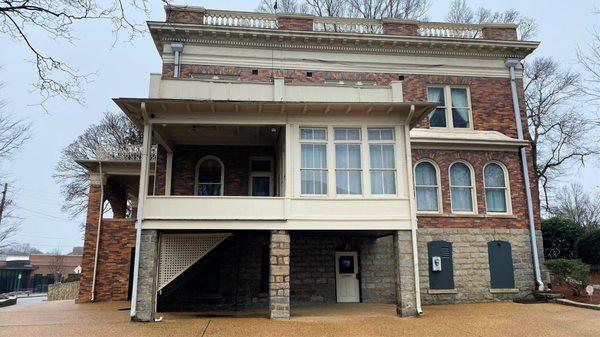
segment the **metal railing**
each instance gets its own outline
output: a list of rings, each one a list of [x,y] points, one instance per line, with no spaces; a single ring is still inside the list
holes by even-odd
[[[139,145],[118,145],[112,146],[104,145],[96,148],[96,160],[111,160],[134,161],[140,161],[142,156],[142,147]],[[157,156],[157,146],[153,145],[151,148],[150,159],[151,161],[155,161]]]
[[[204,15],[203,24],[207,25],[266,29],[273,30],[278,29],[278,15],[270,13],[247,12],[216,10],[205,10]],[[313,31],[322,32],[333,32],[363,34],[374,34],[381,35],[385,34],[384,29],[383,19],[370,19],[354,18],[332,17],[321,17],[313,16]],[[417,26],[417,35],[424,37],[479,39],[483,39],[482,29],[486,24],[468,24],[437,22],[420,22],[416,21],[405,23],[409,25],[413,24]]]

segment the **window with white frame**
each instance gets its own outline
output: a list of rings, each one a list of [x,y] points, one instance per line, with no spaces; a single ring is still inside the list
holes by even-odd
[[[484,183],[486,202],[486,208],[488,213],[508,213],[508,201],[509,197],[508,192],[506,170],[500,165],[496,163],[488,163],[484,169]]]
[[[301,193],[305,195],[327,195],[327,177],[328,173],[327,160],[327,128],[300,128],[301,152]]]
[[[450,166],[450,178],[451,202],[452,212],[463,213],[474,213],[474,191],[472,171],[470,167],[466,164],[461,162],[456,162]]]
[[[432,86],[428,88],[428,101],[433,102],[438,102],[438,106],[429,116],[429,125],[434,128],[437,127],[445,128],[449,127],[454,128],[472,128],[470,100],[469,92],[467,87],[443,86]]]
[[[212,156],[206,156],[199,160],[197,166],[196,183],[197,181],[196,194],[200,196],[216,196],[223,195],[224,189],[224,166],[222,162],[219,158]]]
[[[356,195],[362,193],[362,181],[361,177],[362,173],[361,160],[361,128],[334,128],[334,134],[336,165],[336,194],[341,195]]]
[[[370,168],[371,194],[378,195],[383,195],[396,194],[396,178],[395,151],[394,141],[395,137],[393,128],[369,128],[368,133]]]
[[[440,189],[437,168],[430,162],[426,161],[422,161],[415,166],[415,182],[417,206],[417,211],[424,212],[440,212],[440,204],[439,193]]]

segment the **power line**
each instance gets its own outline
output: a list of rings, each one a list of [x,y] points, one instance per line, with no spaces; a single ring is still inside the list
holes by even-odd
[[[39,236],[31,235],[19,234],[15,234],[15,236],[19,236],[26,237],[34,238],[51,239],[70,240],[77,240],[79,241],[84,239],[82,238],[64,237],[57,237]]]
[[[72,221],[74,220],[63,218],[62,218],[49,214],[33,210],[19,206],[15,206],[15,208],[30,212],[35,214],[47,217],[53,219],[63,221]]]

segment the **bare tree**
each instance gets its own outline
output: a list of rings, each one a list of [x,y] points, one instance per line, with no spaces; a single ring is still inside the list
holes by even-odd
[[[521,40],[528,40],[534,37],[538,31],[538,25],[533,18],[523,15],[515,9],[509,9],[501,12],[497,11],[495,12],[489,9],[481,7],[474,10],[469,6],[466,0],[452,0],[451,7],[446,17],[446,21],[456,23],[484,24],[487,23],[514,23],[519,25],[518,29],[518,35]]]
[[[137,127],[122,113],[116,113],[106,112],[102,120],[97,124],[93,125],[88,128],[69,145],[63,150],[59,161],[56,167],[53,177],[57,183],[61,185],[61,190],[64,197],[64,202],[62,209],[72,217],[75,217],[85,211],[87,207],[87,198],[89,186],[88,176],[86,170],[74,161],[78,159],[95,159],[97,149],[104,147],[142,144],[142,135]]]
[[[61,252],[60,248],[55,248],[49,253],[50,259],[48,266],[49,271],[54,275],[55,282],[61,282],[64,274],[65,264],[65,257]]]
[[[559,63],[548,57],[538,57],[525,64],[524,81],[526,111],[533,153],[533,162],[537,179],[543,195],[544,207],[549,209],[549,193],[551,182],[573,164],[579,163],[584,164],[585,159],[592,155],[600,153],[598,145],[594,138],[593,122],[587,118],[585,110],[577,104],[577,98],[581,97],[580,86],[580,75],[569,70],[561,69]]]
[[[553,215],[568,218],[578,223],[586,229],[600,228],[600,194],[593,196],[585,192],[582,185],[577,183],[574,183],[564,187],[556,194],[550,212]]]
[[[13,243],[15,244],[11,244],[5,248],[0,251],[4,254],[11,255],[25,255],[38,254],[42,254],[42,252],[28,243],[23,243],[19,244],[17,243]]]
[[[30,52],[36,67],[37,77],[34,87],[38,89],[44,100],[55,96],[83,103],[83,85],[90,80],[90,74],[83,74],[73,67],[55,56],[49,54],[34,41],[34,33],[39,32],[44,33],[50,39],[74,44],[76,40],[74,33],[74,26],[80,22],[105,21],[111,25],[115,36],[115,41],[120,33],[126,33],[130,41],[145,31],[144,22],[137,22],[131,18],[134,12],[148,14],[148,0],[108,0],[104,1],[84,0],[5,0],[0,2],[0,33],[24,44]]]
[[[578,61],[585,71],[584,81],[586,85],[582,87],[589,99],[596,103],[600,103],[600,27],[593,27],[590,33],[590,41],[583,47],[577,47],[577,53]],[[593,14],[600,15],[600,9],[596,9]],[[598,124],[600,126],[600,118]]]
[[[320,17],[343,17],[347,16],[348,8],[346,0],[306,0],[306,5],[308,6],[310,13]]]

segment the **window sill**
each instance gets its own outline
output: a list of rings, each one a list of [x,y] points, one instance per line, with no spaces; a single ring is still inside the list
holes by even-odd
[[[490,293],[495,294],[514,294],[519,293],[519,289],[515,288],[495,288],[497,289],[491,288],[490,291]]]
[[[459,292],[455,289],[428,289],[428,294],[435,295],[453,294],[457,294]]]
[[[515,215],[507,214],[468,214],[446,213],[437,213],[417,212],[417,216],[426,217],[433,217],[456,218],[490,218],[511,219],[515,219],[519,218]]]

